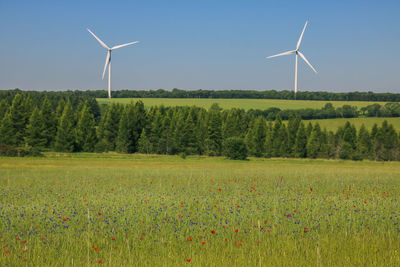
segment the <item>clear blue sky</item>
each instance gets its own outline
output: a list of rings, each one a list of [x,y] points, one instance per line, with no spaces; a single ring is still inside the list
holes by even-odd
[[[299,65],[299,90],[352,91],[400,92],[400,1],[339,0],[331,1],[238,1],[198,0],[162,1],[158,0],[132,1],[56,1],[40,0],[36,1],[0,0],[0,89],[18,88],[28,90],[105,89],[107,80],[100,80],[105,60],[106,52],[85,29],[89,28],[110,46],[138,40],[139,44],[113,51],[112,78],[112,89],[173,89],[237,89],[276,90],[293,89],[294,69],[294,56],[270,59],[264,57],[288,50],[294,49],[305,21],[309,19],[309,26],[304,35],[301,50],[319,72],[315,75],[303,61]]]

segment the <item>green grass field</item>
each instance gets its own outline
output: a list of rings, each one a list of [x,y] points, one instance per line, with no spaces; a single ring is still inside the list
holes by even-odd
[[[322,160],[268,159],[252,159],[248,161],[232,161],[221,158],[161,156],[104,154],[58,154],[52,153],[43,158],[0,158],[0,266],[83,266],[96,265],[119,266],[355,266],[400,266],[399,200],[400,194],[400,162],[361,162]]]
[[[257,109],[264,110],[273,107],[283,109],[322,108],[326,103],[330,102],[336,107],[340,107],[344,105],[348,105],[362,107],[376,103],[384,105],[385,102],[342,101],[318,101],[296,100],[284,100],[262,99],[201,99],[187,98],[183,99],[163,98],[114,98],[110,99],[104,98],[97,98],[97,100],[100,104],[105,103],[117,102],[118,103],[129,103],[133,101],[141,100],[147,106],[154,106],[158,105],[171,106],[193,106],[203,107],[207,109],[214,103],[218,103],[223,109],[236,108],[242,108],[246,110],[251,109]]]
[[[351,118],[347,119],[343,118],[329,119],[312,120],[308,121],[308,120],[302,122],[306,123],[310,122],[314,123],[318,122],[322,128],[327,128],[325,129],[335,131],[339,128],[338,127],[342,126],[348,121],[353,124],[354,124],[357,129],[359,129],[363,123],[367,128],[367,129],[371,130],[371,129],[375,123],[379,126],[380,126],[384,120],[388,120],[388,123],[392,124],[396,130],[400,131],[400,119],[399,117],[395,118],[378,118],[372,117],[374,118]]]

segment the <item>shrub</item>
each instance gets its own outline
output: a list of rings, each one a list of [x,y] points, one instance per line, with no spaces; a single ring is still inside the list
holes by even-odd
[[[226,139],[223,143],[223,154],[230,159],[237,160],[245,160],[247,157],[247,150],[243,138],[237,137],[231,137]]]

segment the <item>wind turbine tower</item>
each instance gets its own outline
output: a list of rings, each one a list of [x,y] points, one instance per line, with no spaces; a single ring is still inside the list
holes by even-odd
[[[107,54],[104,68],[102,78],[103,80],[107,68],[108,66],[108,98],[111,98],[111,52],[116,49],[130,45],[137,43],[139,42],[137,41],[136,41],[124,44],[111,47],[112,48],[109,47],[99,38],[91,31],[88,29],[87,29],[92,36],[108,51]]]
[[[306,27],[307,27],[308,21],[306,21],[303,30],[297,43],[296,49],[271,56],[270,56],[266,58],[272,58],[281,56],[294,54],[296,55],[295,62],[295,81],[294,88],[295,96],[296,96],[298,89],[298,57],[300,56],[309,66],[316,74],[317,72],[315,69],[302,53],[299,50]]]

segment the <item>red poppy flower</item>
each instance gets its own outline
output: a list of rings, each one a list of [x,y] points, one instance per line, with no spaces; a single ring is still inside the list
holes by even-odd
[[[98,250],[97,246],[95,249],[94,247],[95,251],[99,251]]]
[[[237,234],[239,230],[237,229],[235,229],[235,231]]]
[[[115,240],[115,237],[111,237],[112,240]]]
[[[364,204],[366,204],[366,201],[364,201]]]
[[[238,246],[241,246],[241,243],[237,243]]]
[[[222,189],[220,188],[217,190],[222,191]]]
[[[191,258],[187,258],[187,262],[191,262],[192,259]]]
[[[203,245],[206,243],[204,241],[200,243]]]
[[[68,219],[67,218],[63,218],[62,221],[67,221]]]
[[[267,232],[270,232],[270,229],[267,229]]]
[[[24,240],[23,239],[22,244],[25,244],[26,242],[26,240]]]
[[[311,193],[313,190],[311,187],[310,189]]]
[[[6,254],[4,255],[7,255],[11,252],[7,250],[8,251],[3,252]]]
[[[188,236],[187,241],[191,241],[193,240],[189,237]]]
[[[102,215],[102,213],[100,212],[98,212],[98,215]]]
[[[89,200],[85,199],[84,202],[87,202]]]
[[[215,231],[213,230],[212,229],[211,234],[215,234]]]
[[[98,263],[100,263],[100,264],[104,262],[101,260],[99,260]]]

